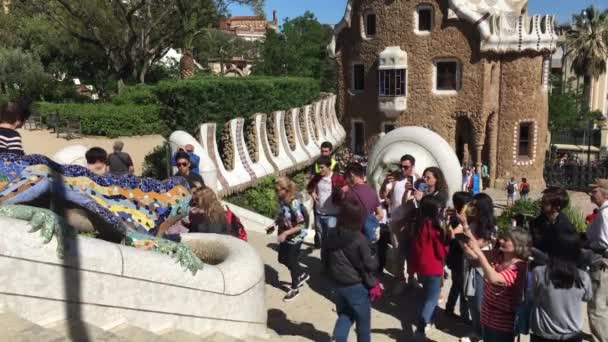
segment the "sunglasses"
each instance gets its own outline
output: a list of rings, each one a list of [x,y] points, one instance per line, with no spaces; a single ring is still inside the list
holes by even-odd
[[[188,163],[177,163],[177,166],[180,167],[184,167],[188,166]]]
[[[407,170],[411,167],[408,165],[401,165],[401,169],[406,170]]]

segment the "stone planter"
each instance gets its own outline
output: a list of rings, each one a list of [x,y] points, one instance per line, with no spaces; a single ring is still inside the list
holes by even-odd
[[[255,250],[248,244],[232,237],[212,234],[184,234],[183,239],[205,262],[204,268],[194,275],[184,270],[169,256],[90,238],[82,237],[66,240],[65,258],[57,258],[57,237],[45,245],[38,233],[29,233],[30,225],[24,221],[0,217],[0,225],[4,228],[0,243],[0,310],[9,311],[34,323],[45,326],[64,320],[80,320],[106,330],[126,324],[157,333],[169,330],[181,330],[199,335],[215,331],[235,337],[255,336],[266,337],[266,320],[267,316],[264,293],[264,264]]]

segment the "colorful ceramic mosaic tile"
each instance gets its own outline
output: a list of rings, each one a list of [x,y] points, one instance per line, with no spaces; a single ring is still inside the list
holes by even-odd
[[[0,154],[0,204],[18,204],[31,202],[49,194],[61,197],[98,215],[109,224],[124,232],[125,227],[142,234],[156,236],[177,220],[187,214],[191,197],[187,183],[183,178],[176,178],[164,181],[127,175],[119,177],[95,175],[83,167],[72,165],[66,166],[60,165],[41,155],[20,156],[11,154]]]

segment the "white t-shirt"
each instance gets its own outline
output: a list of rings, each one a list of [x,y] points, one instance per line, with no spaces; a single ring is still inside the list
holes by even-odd
[[[336,215],[338,212],[337,206],[333,202],[331,197],[332,193],[332,175],[321,178],[316,187],[316,190],[318,198],[317,212],[324,215]]]
[[[406,189],[407,177],[402,180],[394,182],[394,186],[391,193],[390,206],[391,220],[397,220],[403,217],[402,202]],[[416,176],[412,175],[414,184],[416,181]]]

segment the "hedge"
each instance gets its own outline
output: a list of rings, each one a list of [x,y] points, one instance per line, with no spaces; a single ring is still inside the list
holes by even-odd
[[[221,125],[227,121],[236,117],[248,117],[252,114],[260,112],[264,113],[298,107],[311,103],[319,97],[320,92],[319,81],[312,78],[278,77],[253,77],[237,78],[215,77],[204,77],[186,81],[169,81],[161,82],[153,89],[162,107],[161,118],[170,130],[184,130],[194,135],[200,125],[206,122],[215,122]]]
[[[125,105],[129,104],[146,105],[158,105],[158,100],[154,92],[155,86],[145,85],[136,85],[134,86],[129,86],[124,88],[121,93],[117,95],[112,98],[112,103],[116,105]]]
[[[90,104],[60,103],[37,102],[35,106],[36,111],[40,113],[45,121],[47,116],[54,113],[59,113],[61,118],[70,119],[80,119],[82,127],[82,133],[86,135],[92,135],[114,137],[153,134],[162,134],[167,132],[159,116],[160,111],[158,106],[150,105],[138,105]]]

